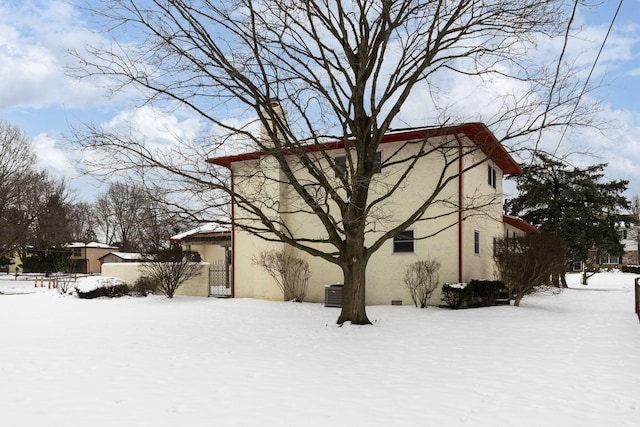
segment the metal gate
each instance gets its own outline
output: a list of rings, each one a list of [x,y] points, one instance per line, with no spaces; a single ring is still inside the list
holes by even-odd
[[[231,297],[231,288],[230,284],[231,280],[231,264],[226,260],[217,260],[212,263],[209,274],[210,296],[215,297]]]

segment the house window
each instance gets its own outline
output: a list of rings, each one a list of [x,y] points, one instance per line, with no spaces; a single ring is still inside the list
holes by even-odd
[[[600,264],[620,264],[620,258],[621,257],[612,255],[606,254],[600,256]]]
[[[495,257],[497,253],[498,239],[499,238],[494,237],[493,240],[493,256]]]
[[[493,166],[489,165],[488,166],[488,181],[489,185],[495,189],[497,186],[497,174],[496,170]]]
[[[81,248],[73,248],[73,256],[76,257],[80,257],[82,255],[81,250]]]
[[[478,231],[474,231],[474,252],[475,254],[479,254],[480,252],[480,232]]]
[[[393,238],[393,253],[413,253],[415,248],[414,247],[414,230],[404,230],[397,236]]]
[[[340,178],[345,178],[347,175],[347,164],[346,155],[343,155],[334,157],[334,167],[335,177]],[[377,151],[374,161],[373,168],[374,173],[381,173],[381,166],[382,160],[381,151]]]

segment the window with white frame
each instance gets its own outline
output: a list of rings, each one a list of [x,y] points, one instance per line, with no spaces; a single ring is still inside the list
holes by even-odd
[[[404,230],[397,236],[393,237],[393,253],[414,253],[415,251],[414,230]]]
[[[474,254],[479,254],[480,252],[480,232],[476,230],[475,232],[474,230]]]

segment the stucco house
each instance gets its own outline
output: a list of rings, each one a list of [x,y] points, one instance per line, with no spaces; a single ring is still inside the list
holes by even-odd
[[[503,215],[502,185],[504,175],[523,173],[521,168],[483,123],[469,123],[449,127],[407,129],[386,134],[379,147],[379,155],[381,167],[371,191],[378,195],[384,194],[385,189],[394,183],[398,174],[403,172],[400,166],[383,160],[410,154],[423,143],[437,145],[449,140],[467,150],[469,154],[454,161],[448,172],[454,177],[446,186],[440,197],[444,201],[430,213],[432,219],[416,222],[400,236],[387,240],[368,262],[366,304],[411,304],[411,297],[403,282],[403,271],[408,264],[421,259],[436,259],[441,265],[439,273],[440,283],[496,278],[497,272],[493,258],[493,248],[497,238],[538,231],[520,219]],[[210,163],[229,168],[235,193],[265,198],[265,206],[278,206],[279,211],[264,214],[281,214],[279,219],[290,230],[305,230],[307,235],[322,235],[323,229],[314,217],[289,208],[298,196],[287,188],[287,181],[279,171],[277,162],[264,151],[207,159]],[[270,277],[251,260],[263,249],[278,249],[282,244],[262,240],[239,226],[251,224],[252,216],[234,202],[232,236],[232,296],[282,300],[282,295]],[[405,212],[413,211],[415,204],[421,202],[438,175],[444,170],[443,163],[449,159],[438,155],[419,159],[406,182],[406,187],[386,202],[385,220],[391,220]],[[330,262],[294,250],[295,255],[310,263],[311,277],[305,302],[324,302],[325,286],[343,281],[342,271]],[[319,163],[333,157],[337,176],[341,157],[345,157],[345,147],[342,141],[330,141],[301,149],[323,153],[316,158]],[[481,212],[468,209],[469,203],[483,201]],[[292,153],[291,162],[296,173],[305,174],[304,168],[295,168],[296,157]],[[440,290],[432,296],[432,304],[440,303]],[[268,173],[274,176],[270,183],[264,178]],[[436,229],[441,231],[430,237]],[[372,236],[379,231],[371,230]]]
[[[71,250],[70,260],[75,262],[78,273],[91,274],[99,274],[101,271],[101,266],[102,264],[99,259],[103,256],[118,250],[118,247],[113,246],[97,242],[91,242],[87,243],[81,242],[73,242],[65,246]]]

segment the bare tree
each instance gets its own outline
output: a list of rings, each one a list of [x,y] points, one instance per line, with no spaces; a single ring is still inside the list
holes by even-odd
[[[141,250],[144,252],[153,252],[162,249],[168,249],[170,244],[170,237],[174,235],[180,230],[188,229],[193,223],[173,212],[161,196],[162,192],[158,191],[151,193],[147,192],[148,196],[142,210],[142,217],[139,226],[139,233],[141,240]]]
[[[96,209],[94,209],[94,204],[83,202],[71,204],[69,213],[71,232],[71,239],[75,241],[89,242],[98,240],[96,232],[97,227],[96,220]]]
[[[404,274],[404,280],[405,284],[409,290],[412,299],[416,307],[427,308],[429,299],[437,287],[439,282],[438,270],[440,269],[440,263],[434,260],[421,260],[413,263],[406,267]]]
[[[304,260],[291,255],[284,250],[277,251],[271,250],[260,252],[253,260],[254,264],[262,268],[272,277],[283,294],[284,301],[288,301],[303,302],[308,288],[308,282],[310,277],[309,264]]]
[[[66,181],[52,177],[47,173],[35,168],[36,158],[29,139],[23,131],[7,122],[0,121],[0,258],[15,251],[21,254],[24,262],[27,248],[44,250],[59,246],[69,238],[68,217],[69,196]]]
[[[26,135],[19,128],[0,120],[0,256],[11,254],[36,217],[33,212],[26,212],[24,208],[24,193],[30,190],[29,182],[34,176],[33,164],[35,163],[35,155],[32,150],[30,142]]]
[[[144,220],[144,213],[147,200],[144,190],[139,187],[125,183],[117,182],[111,184],[106,192],[96,200],[97,215],[100,230],[105,236],[108,244],[117,244],[124,251],[138,251],[142,245],[142,240],[140,236],[141,225]]]
[[[114,91],[136,85],[151,105],[188,109],[216,128],[219,138],[207,137],[205,145],[179,139],[173,152],[150,143],[132,129],[111,132],[97,126],[88,128],[77,140],[85,149],[98,150],[111,161],[96,161],[96,166],[112,165],[111,171],[138,172],[141,180],[150,181],[153,174],[168,186],[192,185],[190,193],[210,196],[204,207],[218,207],[232,197],[236,206],[235,226],[269,241],[281,242],[340,267],[344,275],[342,310],[338,322],[370,323],[365,310],[365,273],[369,258],[387,241],[418,221],[456,217],[458,210],[451,206],[446,216],[433,208],[449,205],[442,191],[461,174],[486,162],[501,142],[532,148],[541,129],[583,121],[585,109],[574,109],[579,96],[573,71],[534,59],[537,45],[567,34],[573,2],[558,0],[460,0],[451,2],[306,0],[299,2],[284,0],[250,1],[171,0],[167,1],[111,0],[89,6],[113,34],[141,35],[141,39],[111,43],[107,47],[93,46],[89,54],[79,54],[80,66],[75,72],[81,76],[101,75],[114,78]],[[480,112],[475,116],[503,133],[501,141],[488,141],[490,148],[481,160],[465,161],[463,170],[454,171],[454,166],[478,153],[454,137],[417,141],[415,152],[407,157],[400,152],[378,163],[376,155],[381,139],[393,126],[401,125],[400,112],[413,92],[422,89],[426,99],[424,116],[438,125],[459,119],[438,88],[455,75],[462,75],[479,86],[497,78],[519,87],[492,102],[499,107],[491,117]],[[192,162],[193,158],[213,157],[222,147],[230,151],[241,147],[261,150],[270,158],[244,178],[254,186],[247,192],[236,191],[226,171]],[[391,215],[390,199],[401,191],[421,158],[439,158],[443,165],[433,188],[402,219]],[[288,228],[279,205],[265,199],[263,190],[284,183],[299,202],[294,211],[308,215],[323,226],[321,234],[309,235]],[[307,147],[324,143],[328,137],[345,145],[345,160],[339,165],[327,154]],[[395,184],[379,188],[377,175],[379,168],[402,167]],[[485,209],[496,201],[468,201],[464,214]],[[225,116],[227,110],[248,118],[240,123]],[[265,129],[261,134],[252,130],[252,119]],[[344,169],[337,186],[334,178],[336,167]],[[283,114],[275,98],[282,98],[288,114]]]
[[[172,298],[179,287],[187,281],[200,275],[202,267],[200,263],[192,261],[190,255],[183,253],[180,247],[160,251],[144,260],[140,267],[146,277],[157,284],[157,288],[165,295],[169,298]]]
[[[119,182],[111,184],[106,192],[98,197],[94,206],[98,231],[105,237],[107,243],[116,244],[124,251],[154,252],[163,249],[169,249],[169,238],[179,230],[186,228],[190,223],[172,211],[163,198],[164,191],[155,187],[151,189],[142,186]]]

